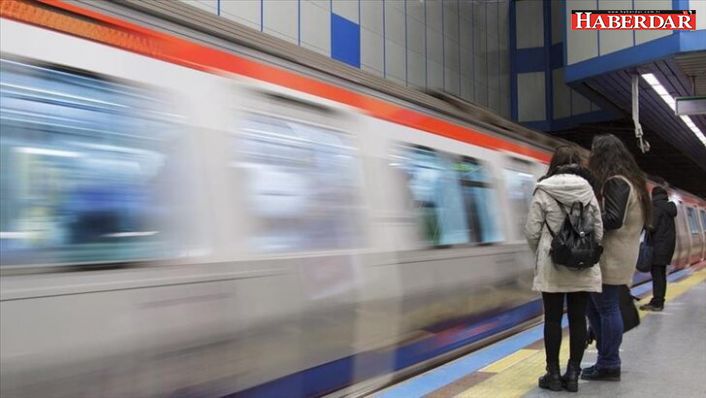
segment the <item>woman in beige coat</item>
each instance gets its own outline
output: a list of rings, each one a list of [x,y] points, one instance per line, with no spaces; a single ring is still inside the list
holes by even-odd
[[[602,135],[594,138],[589,166],[596,179],[602,206],[602,216],[605,232],[603,240],[604,250],[600,262],[603,281],[602,292],[591,294],[587,314],[596,337],[598,356],[596,364],[583,370],[582,378],[589,380],[602,380],[619,381],[621,374],[621,362],[619,353],[624,327],[619,304],[619,293],[622,285],[632,285],[639,249],[639,241],[642,229],[650,224],[652,207],[644,176],[630,152],[618,138],[612,135]]]
[[[570,146],[562,146],[557,149],[551,161],[548,172],[537,184],[526,223],[525,234],[530,247],[535,253],[535,267],[533,289],[542,293],[545,319],[544,328],[544,337],[547,373],[539,379],[539,387],[557,391],[563,388],[573,392],[577,391],[580,366],[584,351],[586,336],[586,321],[585,314],[589,292],[601,292],[601,270],[598,266],[577,270],[553,263],[550,254],[552,235],[549,231],[559,231],[572,204],[580,201],[584,206],[586,218],[597,242],[601,241],[603,231],[600,210],[590,182],[591,176],[587,169],[580,166],[580,154],[577,148]],[[561,378],[559,366],[559,354],[562,336],[561,320],[563,313],[566,296],[570,335],[570,357],[566,374]]]

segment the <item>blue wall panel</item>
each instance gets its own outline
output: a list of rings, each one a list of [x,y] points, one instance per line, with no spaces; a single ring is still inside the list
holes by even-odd
[[[535,48],[531,48],[517,49],[515,52],[515,58],[516,62],[515,69],[515,73],[523,73],[545,71],[545,51],[543,47],[537,47]]]
[[[353,22],[334,13],[331,13],[331,57],[335,59],[355,67],[360,67],[360,25]]]

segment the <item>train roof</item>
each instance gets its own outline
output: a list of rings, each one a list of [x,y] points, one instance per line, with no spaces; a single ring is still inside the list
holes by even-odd
[[[124,0],[118,4],[105,2],[98,3],[90,0],[77,0],[82,6],[141,21],[162,29],[169,28],[170,33],[175,33],[173,24],[182,27],[175,32],[201,43],[219,46],[223,41],[250,49],[273,58],[267,61],[280,63],[284,61],[307,69],[332,80],[343,80],[351,84],[351,88],[355,90],[367,89],[415,106],[426,112],[430,111],[489,130],[500,135],[513,138],[550,151],[559,145],[571,142],[536,131],[502,117],[483,107],[451,94],[440,91],[424,91],[406,87],[358,69],[353,68],[316,52],[278,38],[264,34],[259,31],[180,2],[152,0]],[[154,17],[149,20],[140,18],[129,11],[136,11],[140,14]]]
[[[328,57],[272,36],[264,35],[259,31],[180,2],[156,0],[124,0],[120,2],[97,2],[90,0],[76,0],[73,2],[84,7],[151,26],[171,34],[175,34],[199,43],[230,51],[237,51],[250,58],[290,69],[300,67],[296,71],[327,82],[344,86],[349,89],[378,97],[427,113],[433,113],[452,120],[479,127],[492,133],[517,140],[550,152],[559,145],[572,142],[531,129],[498,115],[484,107],[443,91],[423,91],[406,87],[358,69],[352,68]],[[678,192],[690,202],[703,202],[703,198],[670,186],[673,191]],[[582,148],[584,156],[588,156],[589,150]]]

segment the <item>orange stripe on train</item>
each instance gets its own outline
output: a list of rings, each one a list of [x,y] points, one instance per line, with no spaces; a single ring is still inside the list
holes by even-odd
[[[57,0],[12,0],[0,2],[0,16],[65,33],[191,68],[210,72],[223,71],[238,74],[321,97],[360,109],[374,117],[475,145],[496,150],[504,150],[531,157],[546,163],[551,158],[549,153],[452,123],[381,100],[311,78],[280,68],[253,61],[227,52],[215,49],[70,4]]]

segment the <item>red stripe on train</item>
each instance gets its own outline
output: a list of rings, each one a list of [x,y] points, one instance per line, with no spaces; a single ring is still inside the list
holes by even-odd
[[[550,153],[486,134],[473,129],[449,122],[381,100],[311,78],[280,68],[264,64],[150,29],[58,0],[39,0],[32,2],[25,0],[0,1],[0,16],[69,34],[194,69],[211,72],[223,71],[245,76],[328,99],[360,109],[374,117],[475,145],[496,150],[504,150],[531,157],[546,163],[550,160]]]

